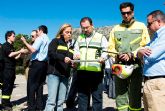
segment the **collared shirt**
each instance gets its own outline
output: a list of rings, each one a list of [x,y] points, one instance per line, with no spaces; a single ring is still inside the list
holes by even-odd
[[[108,46],[108,44],[107,40],[104,35],[102,38],[101,46],[103,51],[108,51],[107,50]],[[76,42],[74,50],[74,57],[76,55],[80,55],[79,46],[78,47],[78,42]],[[86,40],[88,46],[89,44],[89,43],[96,32],[94,30],[93,33],[88,37],[86,37]],[[105,52],[103,52],[101,55],[102,58],[107,59],[107,55],[109,55]]]
[[[32,53],[32,56],[31,61],[36,60],[40,61],[44,61],[47,60],[48,54],[47,56],[48,50],[48,46],[50,41],[49,40],[48,36],[46,34],[42,34],[39,38],[38,36],[32,46],[36,51],[37,52]]]
[[[143,71],[145,76],[163,76],[161,75],[165,76],[165,26],[162,27],[154,33],[154,36],[152,40],[146,47],[150,47],[152,51],[151,55],[148,57],[144,57],[144,67]]]

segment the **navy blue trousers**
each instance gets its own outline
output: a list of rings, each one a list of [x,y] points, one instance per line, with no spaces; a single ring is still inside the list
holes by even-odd
[[[77,73],[78,89],[78,110],[81,111],[87,111],[88,106],[89,102],[89,100],[88,102],[90,96],[88,95],[91,95],[92,99],[92,111],[102,111],[102,105],[103,101],[102,103],[103,95],[102,97],[103,85],[102,81],[103,79],[103,73],[101,72],[84,71],[79,71],[78,69]]]

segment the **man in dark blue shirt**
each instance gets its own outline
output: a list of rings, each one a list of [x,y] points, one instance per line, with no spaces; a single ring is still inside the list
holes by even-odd
[[[3,62],[4,64],[3,60],[2,49],[2,44],[0,42],[0,90],[2,87],[3,82],[2,79],[3,67]]]
[[[15,77],[16,58],[17,59],[18,59],[23,51],[23,49],[19,50],[20,51],[15,51],[14,46],[13,48],[13,44],[15,40],[15,32],[13,31],[7,31],[5,35],[6,42],[2,45],[3,47],[3,52],[2,50],[4,62],[3,80],[2,94],[1,99],[2,97],[2,104],[4,108],[5,111],[12,111],[12,105],[10,101],[11,96],[13,89],[13,87],[16,75]]]

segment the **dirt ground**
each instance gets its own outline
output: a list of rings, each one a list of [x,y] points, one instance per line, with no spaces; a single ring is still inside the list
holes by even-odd
[[[26,108],[26,81],[27,83],[25,76],[23,75],[18,75],[16,76],[15,87],[12,94],[11,99],[12,102],[14,106],[13,107],[13,111],[24,111],[22,110]],[[116,106],[115,104],[115,100],[111,99],[107,97],[107,94],[103,93],[103,111],[115,111]],[[47,94],[47,85],[44,85],[44,96],[46,102]],[[64,109],[64,111],[69,111],[65,109]],[[65,105],[64,106],[65,108]]]

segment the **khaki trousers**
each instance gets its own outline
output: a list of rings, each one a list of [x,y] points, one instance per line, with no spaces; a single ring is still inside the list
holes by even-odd
[[[145,81],[143,92],[143,96],[144,110],[147,111],[165,111],[165,78],[158,78],[156,79],[152,79]]]

